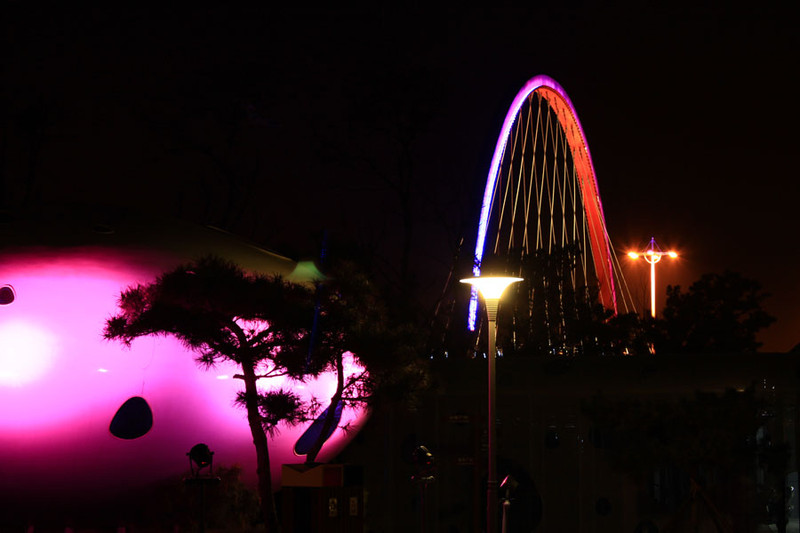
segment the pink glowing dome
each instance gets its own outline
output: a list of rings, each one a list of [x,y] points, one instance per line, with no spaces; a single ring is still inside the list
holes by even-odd
[[[71,491],[102,493],[120,487],[130,488],[178,475],[188,470],[187,452],[197,443],[207,443],[214,452],[214,465],[242,465],[246,483],[255,482],[255,454],[244,411],[232,404],[242,381],[231,378],[237,369],[223,365],[206,371],[195,364],[193,355],[171,337],[138,338],[130,349],[102,338],[104,322],[115,310],[117,297],[127,285],[152,281],[157,274],[209,252],[234,261],[249,271],[289,275],[297,266],[292,260],[259,248],[223,232],[174,222],[130,221],[110,226],[60,220],[33,224],[19,221],[0,223],[0,486],[5,494],[61,494]],[[274,483],[279,488],[281,464],[303,462],[295,447],[311,424],[282,428],[270,443]],[[349,424],[347,434],[338,428],[324,445],[318,460],[325,461],[339,453],[364,421],[364,411],[343,410],[341,425]],[[112,421],[121,409],[152,415],[152,426],[141,436],[110,431]],[[335,376],[329,375],[307,384],[284,383],[311,397],[330,398],[335,388]]]

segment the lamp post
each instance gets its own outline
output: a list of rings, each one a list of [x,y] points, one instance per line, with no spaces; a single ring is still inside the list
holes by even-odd
[[[184,483],[188,485],[200,485],[199,533],[205,533],[205,485],[215,485],[221,483],[221,478],[213,476],[213,458],[214,452],[209,449],[208,444],[200,443],[192,447],[190,451],[186,454],[189,458],[190,468],[193,475],[189,478],[185,478]],[[208,473],[205,475],[200,475],[204,468],[208,468]]]
[[[487,533],[495,533],[497,528],[497,514],[498,494],[495,452],[496,429],[495,422],[496,377],[495,372],[496,350],[496,323],[498,303],[504,291],[510,284],[521,281],[523,278],[509,277],[484,276],[463,279],[459,281],[472,285],[478,289],[479,293],[483,296],[488,317],[488,332],[489,340],[488,363],[488,440],[487,444],[488,462],[487,487]]]
[[[656,318],[656,289],[655,266],[661,259],[665,255],[673,259],[677,258],[677,253],[673,251],[663,252],[653,237],[645,249],[645,250],[639,253],[630,251],[627,255],[632,259],[638,259],[641,255],[650,265],[651,308],[651,317]]]

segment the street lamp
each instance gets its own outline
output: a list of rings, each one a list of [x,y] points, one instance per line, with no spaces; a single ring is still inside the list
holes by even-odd
[[[186,485],[197,485],[200,487],[199,516],[199,529],[200,533],[205,533],[205,489],[206,485],[216,485],[221,482],[221,478],[213,475],[213,458],[214,452],[204,443],[199,443],[192,447],[190,451],[186,454],[189,458],[190,467],[192,476],[183,480]],[[205,475],[200,475],[204,468],[208,468],[208,473]]]
[[[628,252],[628,256],[632,259],[638,259],[641,255],[650,265],[651,308],[651,317],[656,318],[656,292],[655,265],[660,261],[663,256],[668,256],[673,259],[677,258],[678,254],[673,251],[663,252],[657,244],[654,238],[652,238],[645,250],[640,253],[634,252]]]
[[[496,533],[498,499],[496,465],[494,444],[496,439],[495,416],[496,381],[495,372],[496,348],[496,323],[498,303],[505,289],[513,283],[522,281],[522,278],[510,277],[483,276],[463,279],[459,281],[472,285],[483,296],[488,317],[488,332],[489,340],[488,363],[488,440],[487,444],[488,462],[487,489],[487,533]]]

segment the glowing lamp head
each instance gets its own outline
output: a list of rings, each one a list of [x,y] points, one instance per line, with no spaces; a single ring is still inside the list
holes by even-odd
[[[639,258],[639,254],[637,254],[637,253],[632,251],[627,253],[628,257],[635,260]]]
[[[522,281],[522,278],[514,277],[485,276],[481,277],[463,278],[460,282],[472,285],[477,288],[485,300],[498,300],[508,286],[516,282]]]
[[[670,258],[674,259],[677,258],[678,254],[677,253],[673,251],[669,251],[667,254]]]
[[[522,281],[522,278],[510,277],[482,276],[484,277],[473,277],[460,280],[460,282],[472,285],[476,289],[480,292],[485,301],[487,314],[490,322],[496,321],[498,303],[503,293],[508,286],[516,282]]]

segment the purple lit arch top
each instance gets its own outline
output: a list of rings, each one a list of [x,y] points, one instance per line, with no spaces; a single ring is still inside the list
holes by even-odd
[[[535,92],[539,93],[556,113],[558,120],[566,135],[577,173],[586,216],[595,271],[600,289],[599,298],[602,304],[616,313],[616,298],[610,249],[602,206],[590,152],[583,130],[574,108],[565,90],[553,79],[545,75],[539,75],[529,80],[515,97],[507,113],[499,135],[489,170],[480,214],[474,260],[473,275],[480,275],[491,208],[500,167],[511,130],[524,103]],[[477,292],[473,287],[469,310],[468,325],[471,331],[475,329],[477,310]]]

